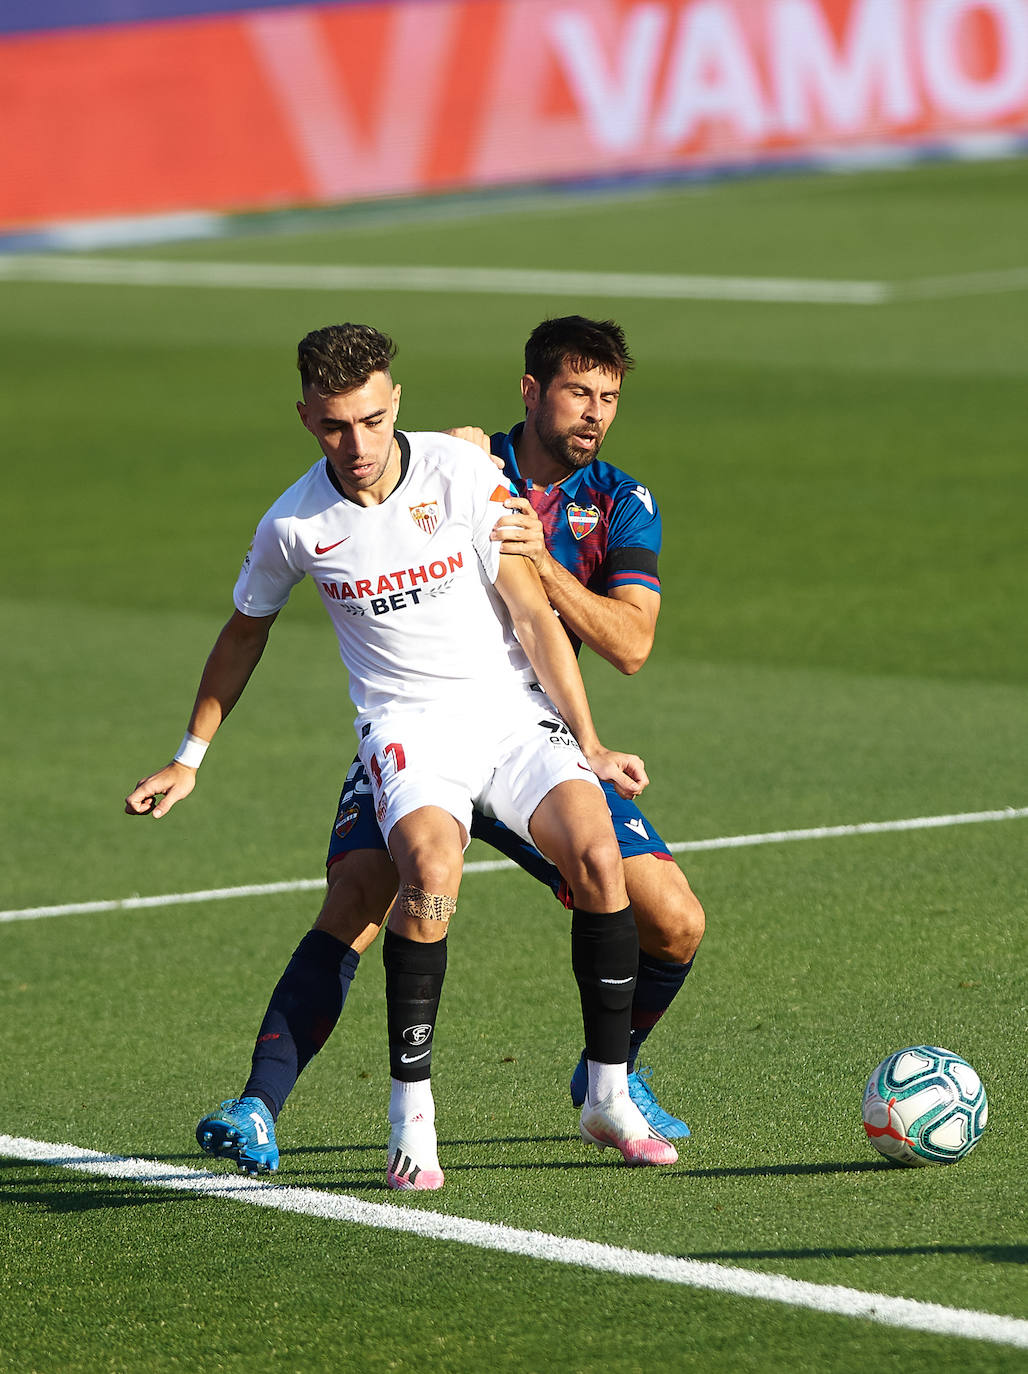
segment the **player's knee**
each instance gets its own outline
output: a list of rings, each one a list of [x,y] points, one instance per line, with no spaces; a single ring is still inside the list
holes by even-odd
[[[462,856],[459,849],[455,856],[444,850],[426,847],[413,852],[401,866],[401,882],[429,893],[456,893],[459,888],[462,871]]]
[[[617,842],[612,835],[593,837],[570,852],[561,871],[573,894],[576,906],[592,911],[599,912],[619,909],[627,903],[621,857]]]
[[[706,919],[704,910],[699,900],[686,883],[685,890],[677,902],[676,939],[676,952],[673,957],[678,962],[687,962],[694,957],[705,931]]]
[[[651,956],[671,962],[688,963],[695,955],[705,932],[706,917],[703,907],[679,869],[681,881],[670,884],[661,894],[660,901],[653,903],[647,898],[632,900],[640,937],[640,947]]]

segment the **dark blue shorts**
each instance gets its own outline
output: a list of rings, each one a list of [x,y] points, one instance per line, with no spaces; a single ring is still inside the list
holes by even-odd
[[[359,759],[355,759],[348,773],[341,793],[326,860],[328,868],[353,849],[386,849],[376,818],[370,780]],[[511,859],[532,876],[549,886],[565,905],[571,905],[567,888],[558,870],[536,849],[497,820],[483,815],[476,810],[473,815],[471,833]],[[651,854],[670,861],[672,857],[663,839],[634,803],[620,797],[611,783],[603,782],[603,787],[623,859]]]

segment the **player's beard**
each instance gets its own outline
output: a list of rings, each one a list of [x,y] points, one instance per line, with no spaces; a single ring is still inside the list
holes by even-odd
[[[597,426],[579,425],[561,430],[537,415],[535,423],[536,434],[542,446],[550,457],[570,472],[585,467],[598,456],[603,438],[603,429]],[[580,449],[571,444],[574,435],[596,437],[595,446],[590,449]]]

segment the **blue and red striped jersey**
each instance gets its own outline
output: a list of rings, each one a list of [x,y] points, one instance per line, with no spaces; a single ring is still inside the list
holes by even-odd
[[[598,459],[573,472],[559,484],[542,489],[521,475],[514,450],[523,425],[518,424],[509,433],[499,432],[491,436],[491,452],[504,461],[504,470],[521,496],[527,497],[543,524],[545,541],[550,554],[590,590],[602,596],[623,585],[639,585],[659,593],[658,560],[662,537],[661,515],[650,490],[623,471]]]

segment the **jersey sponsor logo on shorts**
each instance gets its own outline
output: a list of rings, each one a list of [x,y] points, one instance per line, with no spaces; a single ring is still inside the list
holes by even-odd
[[[345,537],[330,544],[322,545],[319,542],[315,544],[315,554],[319,556],[325,554],[338,547],[350,537],[345,535]]]
[[[576,504],[569,504],[566,508],[567,519],[571,532],[576,540],[581,540],[595,529],[600,519],[600,511],[595,505],[588,507],[583,507]]]
[[[415,524],[427,534],[431,535],[437,527],[439,522],[439,514],[438,503],[433,501],[419,504],[409,508],[411,516]]]
[[[646,829],[645,825],[641,819],[634,818],[624,822],[626,827],[645,839],[650,838]]]

